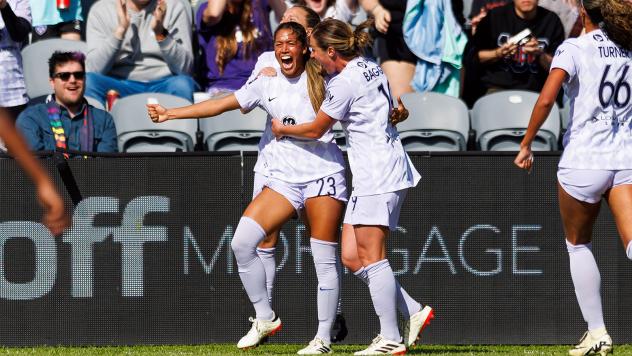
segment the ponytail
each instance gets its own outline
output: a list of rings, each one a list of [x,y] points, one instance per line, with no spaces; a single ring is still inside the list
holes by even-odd
[[[604,29],[610,39],[621,47],[629,51],[632,51],[632,4],[630,1],[622,0],[603,0],[601,4],[601,10],[603,17]]]
[[[317,114],[324,100],[325,96],[325,88],[324,79],[322,75],[322,68],[319,62],[313,59],[309,59],[306,63],[305,67],[307,74],[307,78],[308,92],[311,104],[314,110]]]

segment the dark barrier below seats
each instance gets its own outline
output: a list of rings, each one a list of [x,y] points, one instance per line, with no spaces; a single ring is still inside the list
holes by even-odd
[[[84,199],[74,210],[72,228],[55,241],[38,222],[40,215],[33,187],[12,159],[0,159],[0,299],[0,345],[51,345],[188,344],[237,341],[249,328],[247,317],[254,314],[239,279],[230,247],[231,236],[252,191],[254,156],[234,154],[206,155],[138,156],[69,160]],[[419,186],[408,193],[398,228],[389,239],[389,257],[402,285],[417,299],[436,308],[436,319],[422,336],[423,343],[474,344],[538,344],[575,342],[586,329],[574,296],[556,197],[556,155],[538,155],[531,175],[512,167],[513,155],[469,154],[411,155],[414,163],[424,176]],[[277,249],[278,271],[273,305],[285,326],[270,342],[307,343],[315,333],[317,325],[316,302],[316,278],[309,251],[309,238],[302,223],[294,220],[285,226]],[[608,208],[604,207],[595,228],[594,251],[601,270],[605,321],[616,343],[632,343],[629,326],[632,322],[632,266],[625,256]],[[343,308],[350,332],[345,342],[366,344],[380,331],[366,286],[348,272],[343,279]],[[51,160],[45,160],[48,169],[62,185]]]

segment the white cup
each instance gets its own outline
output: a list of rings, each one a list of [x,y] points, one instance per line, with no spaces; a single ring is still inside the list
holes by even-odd
[[[159,102],[157,98],[150,97],[148,98],[147,99],[147,103],[148,105],[159,104]]]

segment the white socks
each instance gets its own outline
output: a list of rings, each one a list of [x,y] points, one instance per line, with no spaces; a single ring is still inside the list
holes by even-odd
[[[397,305],[397,294],[396,281],[388,260],[385,259],[369,265],[365,267],[368,276],[369,284],[369,288],[375,311],[379,318],[381,329],[380,334],[387,339],[392,341],[401,342],[401,336],[398,329],[396,305]]]
[[[334,322],[339,301],[340,284],[337,251],[338,244],[311,238],[310,243],[316,272],[318,280],[317,305],[319,324],[316,336],[322,339],[326,344],[330,344],[331,333],[331,329]]]
[[[405,319],[409,319],[411,315],[412,315],[420,311],[422,308],[421,304],[415,300],[402,288],[397,279],[395,279],[397,295],[397,309],[402,315]],[[368,276],[365,267],[361,267],[361,268],[352,273],[366,284],[369,285]]]
[[[257,253],[257,246],[266,236],[264,229],[257,222],[250,218],[244,216],[240,220],[233,237],[231,245],[237,264],[240,278],[248,296],[254,307],[256,314],[256,318],[262,320],[273,320],[274,314],[269,303],[266,285],[266,273],[262,262]]]
[[[572,245],[570,242],[566,241],[567,248],[569,255],[571,276],[575,289],[576,296],[584,319],[588,325],[588,330],[590,331],[605,327],[603,319],[602,306],[600,292],[600,273],[591,250],[591,244],[581,245]]]
[[[264,267],[266,278],[266,285],[269,303],[271,304],[272,300],[273,288],[276,271],[275,247],[269,248],[259,248],[259,246],[256,250],[258,255],[262,262]]]

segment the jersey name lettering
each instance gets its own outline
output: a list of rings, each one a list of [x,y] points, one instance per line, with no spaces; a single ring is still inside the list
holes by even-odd
[[[610,57],[619,58],[632,58],[632,55],[627,50],[612,46],[603,47],[605,46],[599,46],[598,49],[599,49],[599,53],[601,58],[612,58]]]
[[[379,77],[383,74],[383,70],[379,67],[375,66],[377,67],[369,68],[367,70],[363,71],[363,74],[367,82]]]

